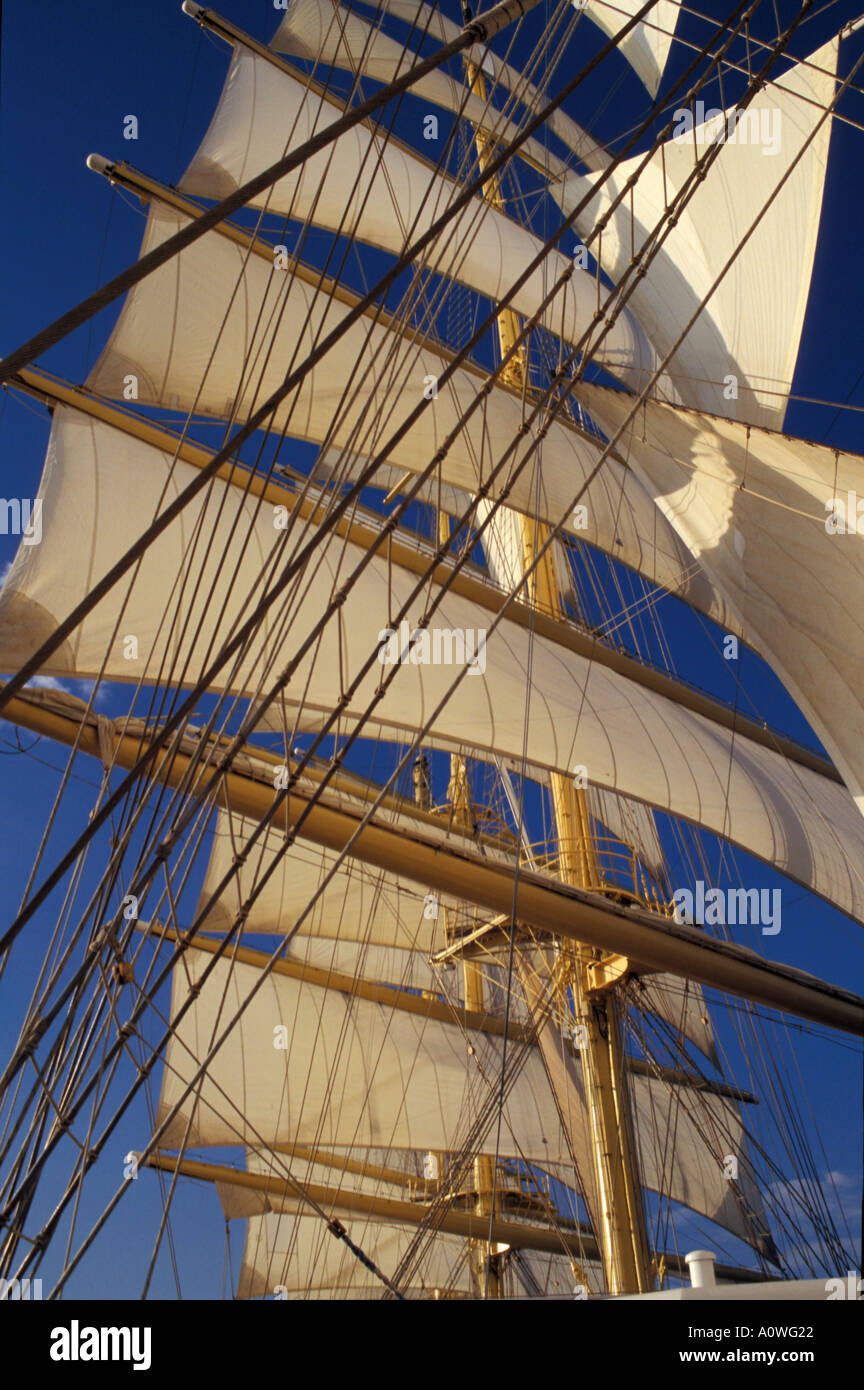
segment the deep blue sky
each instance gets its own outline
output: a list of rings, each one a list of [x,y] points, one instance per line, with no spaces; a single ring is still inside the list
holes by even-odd
[[[179,179],[210,119],[227,68],[228,50],[181,14],[178,0],[150,0],[146,5],[100,0],[77,6],[44,6],[8,0],[3,10],[2,93],[2,209],[0,251],[5,272],[0,346],[11,349],[136,257],[143,224],[142,210],[83,166],[90,150],[128,160],[167,183]],[[795,386],[801,395],[864,406],[860,325],[864,303],[861,132],[835,126],[818,253]],[[860,1167],[860,1057],[850,1043],[817,1042],[803,1033],[797,1061],[826,1146],[818,1164],[842,1175],[847,1196],[853,1193]],[[3,923],[14,913],[52,798],[65,752],[42,741],[29,756],[1,757],[3,831],[0,842]],[[155,1179],[146,1173],[122,1204],[121,1210],[71,1288],[82,1296],[137,1296],[158,1213]],[[785,891],[781,958],[852,988],[863,988],[858,928],[793,886]],[[221,1289],[222,1220],[214,1192],[187,1184],[173,1208],[185,1297],[217,1297]],[[35,496],[48,435],[47,418],[39,406],[6,396],[0,420],[4,496]],[[630,126],[646,98],[622,64],[615,66],[621,85],[611,93],[608,76],[598,77],[567,109],[585,125],[603,101],[596,132],[609,141]],[[670,602],[665,610],[668,629],[687,650],[682,670],[709,688],[729,695],[729,669],[716,655],[716,640]],[[0,989],[0,1041],[4,1055],[13,1036],[23,981],[38,961],[52,921],[47,911],[32,924]],[[864,416],[793,403],[789,431],[864,454]],[[40,364],[74,381],[82,380],[105,341],[113,310],[48,353]],[[807,728],[774,680],[755,659],[742,662],[741,680],[768,718],[802,738]],[[94,1215],[121,1177],[123,1153],[141,1144],[147,1129],[146,1111],[137,1104],[108,1149],[106,1181],[93,1183],[82,1210]],[[79,830],[91,806],[99,769],[82,761],[58,822],[54,854]],[[804,57],[858,12],[858,0],[830,5],[799,33],[792,52]],[[266,1],[225,0],[217,9],[260,39],[269,39],[280,17]],[[739,855],[749,883],[774,885],[779,879]],[[153,1286],[154,1295],[172,1296],[173,1284],[163,1257]],[[861,34],[841,45],[841,73],[861,52]],[[135,145],[122,140],[123,117],[131,112],[139,118],[139,139]],[[773,35],[773,6],[765,4],[753,32]],[[13,557],[16,539],[0,536],[0,569]],[[670,75],[685,66],[690,56],[673,45]],[[851,96],[844,109],[864,121],[864,98]],[[598,33],[583,23],[585,53],[599,47]],[[704,32],[696,20],[683,18],[680,31],[698,39]],[[459,8],[447,0],[445,11],[455,19]],[[779,6],[787,21],[796,7]]]

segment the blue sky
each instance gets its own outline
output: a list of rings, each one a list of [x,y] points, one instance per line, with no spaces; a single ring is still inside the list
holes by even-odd
[[[42,7],[13,0],[3,10],[2,91],[2,207],[0,250],[5,273],[1,344],[10,350],[135,258],[143,226],[143,210],[84,167],[90,151],[128,160],[167,183],[179,179],[206,127],[227,69],[228,50],[182,15],[175,0],[150,0],[145,6],[97,0],[83,6]],[[795,387],[797,394],[864,407],[860,326],[864,309],[864,201],[861,196],[861,132],[840,126],[833,133],[823,219]],[[14,751],[14,733],[4,724],[0,789],[4,833],[0,839],[3,922],[12,917],[49,813],[65,751],[21,732],[27,757]],[[838,1190],[852,1212],[861,1163],[860,1048],[802,1033],[795,1058],[825,1144],[824,1169],[839,1174]],[[144,1174],[70,1288],[82,1296],[137,1297],[159,1211],[156,1180]],[[782,959],[861,992],[860,929],[802,891],[785,886]],[[187,1183],[172,1210],[185,1297],[220,1296],[224,1228],[214,1192]],[[37,404],[4,394],[0,424],[4,495],[36,496],[48,434],[47,415]],[[646,100],[623,64],[613,60],[615,84],[598,75],[567,108],[609,142],[632,124]],[[731,694],[729,667],[719,658],[717,635],[673,601],[666,601],[664,620],[685,654],[682,673],[727,699]],[[32,922],[0,986],[0,1040],[4,1054],[12,1039],[22,985],[39,963],[57,902]],[[793,401],[787,424],[790,432],[864,454],[864,416]],[[814,738],[770,672],[747,653],[737,674],[756,705],[776,726],[814,744]],[[83,1202],[79,1230],[84,1231],[122,1175],[122,1155],[141,1144],[147,1129],[147,1109],[137,1103],[109,1144],[105,1178],[90,1185]],[[116,308],[53,349],[38,364],[75,382],[83,380],[107,337]],[[47,864],[87,818],[100,774],[95,764],[80,761],[62,807]],[[857,2],[823,6],[795,39],[792,52],[804,57],[857,13]],[[270,3],[223,0],[218,10],[263,41],[270,37],[280,17]],[[739,853],[747,883],[774,886],[780,878]],[[152,1293],[172,1297],[173,1281],[164,1256],[158,1266]],[[861,52],[861,34],[841,44],[841,74]],[[773,6],[763,5],[753,33],[773,36]],[[131,112],[140,120],[136,144],[122,140],[123,118]],[[15,554],[16,538],[0,536],[0,570]],[[864,98],[851,94],[844,110],[864,122]],[[583,23],[585,54],[600,46],[599,34]],[[674,46],[669,76],[685,67],[689,55]],[[692,17],[683,18],[680,32],[698,37],[704,32]],[[122,695],[106,695],[104,709],[120,713]],[[783,3],[780,12],[787,22],[796,7]],[[449,0],[444,9],[455,19],[458,8]],[[412,116],[410,98],[399,120]],[[301,446],[295,460],[311,456]]]

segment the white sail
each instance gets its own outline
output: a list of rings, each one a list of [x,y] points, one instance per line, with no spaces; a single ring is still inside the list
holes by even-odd
[[[658,1016],[678,1036],[682,1036],[695,1045],[715,1065],[720,1065],[714,1032],[702,986],[692,981],[662,972],[640,977],[630,998],[637,1001],[639,1008]]]
[[[480,499],[477,508],[478,524],[492,517],[481,539],[490,574],[501,589],[508,593],[523,576],[524,536],[522,516],[511,509],[501,507],[492,515],[492,503]],[[556,582],[561,595],[572,594],[571,573],[563,543],[556,539],[552,544]],[[529,536],[533,534],[534,526],[529,522]]]
[[[237,1298],[265,1297],[382,1297],[385,1285],[326,1229],[326,1222],[303,1201],[221,1182],[217,1186],[225,1218],[247,1220],[243,1259],[237,1287]],[[466,1239],[436,1230],[422,1235],[418,1254],[409,1254],[419,1235],[416,1225],[391,1222],[359,1212],[347,1212],[335,1202],[325,1208],[343,1222],[352,1238],[387,1277],[392,1279],[406,1255],[411,1260],[407,1274],[399,1283],[401,1293],[410,1298],[475,1297],[479,1294],[471,1273]],[[572,1296],[576,1282],[584,1276],[592,1293],[602,1291],[601,1271],[595,1261],[583,1260],[575,1267],[566,1256],[524,1249],[504,1260],[504,1296]],[[404,1200],[407,1192],[402,1187],[287,1156],[247,1151],[247,1171],[283,1178],[288,1170],[298,1181]],[[418,1216],[423,1216],[423,1204],[418,1201]],[[422,1182],[415,1189],[423,1193]]]
[[[467,1141],[472,1121],[495,1094],[501,1070],[501,1037],[460,1028],[271,973],[236,1026],[232,1044],[223,1046],[211,1063],[196,1102],[189,1096],[161,1139],[166,1147],[180,1146],[188,1130],[190,1146],[277,1143],[457,1150]],[[167,1047],[158,1121],[167,1114],[206,1055],[212,1039],[227,1023],[259,978],[259,968],[219,960],[190,1011],[179,1021]],[[504,1104],[500,1153],[544,1164],[567,1163],[569,1156],[539,1056],[532,1049]],[[190,949],[174,975],[172,1017],[186,997],[189,979],[198,979],[213,957]],[[511,1058],[518,1045],[510,1041]]]
[[[471,1123],[497,1093],[501,1066],[501,1038],[403,1012],[271,973],[235,1027],[233,1045],[225,1044],[210,1064],[195,1100],[189,1096],[161,1139],[163,1147],[282,1144],[400,1148],[457,1152],[467,1143]],[[731,1101],[670,1088],[662,1082],[631,1076],[644,1184],[699,1211],[749,1241],[755,1237],[724,1172],[724,1157],[744,1152],[744,1134],[740,1114]],[[539,1048],[528,1045],[526,1062],[506,1094],[499,1153],[539,1164],[590,1173],[589,1129],[581,1085],[569,1085],[566,1094],[568,1136],[564,1134]],[[260,974],[257,967],[219,960],[169,1040],[157,1118],[161,1123]],[[174,972],[172,1019],[212,957],[190,948]],[[748,1200],[759,1228],[762,1219],[758,1196],[748,1190]]]
[[[305,936],[317,935],[393,947],[429,954],[444,946],[444,915],[436,898],[427,905],[428,890],[424,886],[346,858],[301,926]],[[253,932],[288,933],[338,857],[329,850],[298,841],[286,853],[252,905],[246,927]],[[264,851],[260,858],[256,850],[209,912],[202,930],[225,932],[232,925],[241,901],[246,899],[260,874],[270,868],[279,844],[279,834],[271,829],[264,837]],[[200,910],[232,864],[235,844],[243,845],[254,827],[248,819],[220,812],[201,896]]]
[[[461,186],[403,147],[357,125],[249,204],[352,237],[398,256],[446,211],[461,191]],[[264,58],[237,47],[216,114],[180,186],[184,192],[221,199],[334,121],[342,109],[308,91],[302,80],[275,69]],[[422,255],[422,267],[458,280],[497,304],[543,247],[543,240],[477,196],[451,221]],[[586,270],[575,267],[571,280],[544,311],[543,324],[574,345],[591,326],[596,307],[596,279]],[[635,388],[653,366],[653,354],[641,330],[625,307],[617,327],[597,350],[597,359],[621,371]],[[573,237],[550,251],[512,301],[512,308],[530,319],[556,281],[571,263],[567,255]]]
[[[650,874],[662,890],[666,881],[665,857],[659,838],[654,813],[648,806],[597,786],[588,786],[587,791],[589,808],[592,816],[625,845],[632,847],[638,860]]]
[[[832,757],[863,814],[864,806],[864,575],[861,560],[864,517],[857,516],[857,498],[864,498],[864,457],[721,419],[651,402],[642,413],[631,460],[667,516],[723,594],[747,638],[785,684]],[[588,386],[583,399],[606,428],[615,429],[627,414],[626,397]],[[624,437],[621,450],[630,448],[631,440]]]
[[[283,382],[289,364],[302,362],[322,330],[328,334],[348,312],[338,300],[328,299],[253,256],[244,269],[242,248],[210,233],[129,294],[116,329],[88,381],[94,391],[121,399],[131,379],[140,401],[223,417],[231,414],[236,396],[241,419]],[[278,409],[271,427],[320,444],[334,444],[367,456],[380,449],[444,373],[445,358],[382,325],[363,319],[350,328]],[[581,500],[586,512],[568,517],[567,528],[620,559],[662,586],[695,598],[706,611],[715,605],[679,540],[629,472],[609,458]],[[571,428],[554,421],[542,445],[512,484],[511,505],[558,523],[596,462],[600,447]],[[494,386],[486,407],[478,409],[453,442],[441,466],[442,480],[474,493],[520,432],[524,412],[520,396]],[[391,463],[414,473],[426,467],[477,395],[484,376],[459,368],[388,456]],[[184,220],[168,209],[152,208],[145,237],[145,251],[176,230]],[[492,490],[497,495],[505,485],[507,467]],[[527,446],[517,449],[514,462],[526,454]]]
[[[246,914],[245,930],[254,934],[283,935],[291,931],[330,871],[333,875],[310,913],[302,921],[302,933],[291,943],[290,954],[320,968],[332,968],[399,985],[445,993],[448,999],[462,1002],[459,972],[438,973],[428,965],[427,957],[447,944],[446,927],[454,920],[463,931],[470,913],[454,899],[428,892],[425,886],[346,857],[334,872],[335,853],[297,840],[271,874],[271,867],[282,837],[271,828],[263,837],[263,853],[256,849],[210,908],[200,930],[225,933],[265,872],[270,875]],[[716,1061],[713,1033],[700,985],[659,973],[644,976],[633,998]],[[198,908],[202,911],[255,827],[248,818],[220,811],[214,829],[212,846]],[[488,989],[494,992],[499,968],[484,961]],[[520,1021],[524,1012],[520,994],[511,995],[511,1017]],[[339,941],[338,968],[332,942]],[[503,1008],[503,991],[497,996]]]
[[[733,255],[732,263],[669,365],[668,371],[683,404],[756,424],[778,427],[782,421],[793,378],[809,290],[822,205],[831,123],[827,119],[806,147],[834,93],[838,46],[836,38],[774,82],[769,82],[739,116],[726,112],[736,135],[727,139],[706,178],[697,188],[628,302],[654,346],[664,359]],[[671,202],[713,140],[720,120],[699,124],[688,132],[682,115],[678,131],[653,156],[603,232],[600,256],[604,270],[617,281],[659,222],[667,202]],[[640,166],[642,155],[627,159],[589,202],[576,223],[585,237]],[[591,181],[572,174],[563,184],[549,188],[566,212],[573,210],[591,188]],[[750,235],[754,222],[769,202],[768,210]]]
[[[767,1255],[772,1250],[762,1195],[753,1173],[747,1138],[737,1105],[727,1100],[681,1088],[670,1089],[667,1084],[640,1076],[630,1077],[632,1112],[643,1185],[706,1216]]]
[[[0,579],[1,714],[27,735],[4,743],[17,830],[6,897],[22,905],[0,937],[3,985],[20,1015],[10,1056],[1,1276],[45,1255],[61,1294],[169,1296],[186,1288],[190,1250],[198,1295],[263,1299],[382,1299],[388,1277],[408,1299],[487,1298],[482,1269],[493,1253],[502,1298],[622,1296],[684,1276],[680,1255],[696,1244],[792,1275],[844,1272],[850,1242],[843,1218],[844,1157],[819,1130],[834,1100],[820,1070],[814,1098],[805,1084],[825,1028],[855,1029],[853,984],[813,978],[837,953],[826,903],[864,925],[864,621],[859,616],[864,458],[783,436],[788,400],[819,403],[802,331],[817,246],[841,36],[800,64],[778,40],[739,39],[728,85],[699,12],[683,13],[676,75],[694,60],[719,104],[771,55],[778,77],[745,112],[675,113],[668,80],[680,2],[626,0],[513,0],[496,10],[494,48],[477,43],[395,98],[380,89],[479,16],[453,0],[264,0],[284,61],[209,9],[184,0],[184,11],[233,50],[218,109],[182,185],[196,206],[124,165],[91,158],[113,185],[140,190],[144,247],[167,258],[114,307],[87,386],[36,369],[33,344],[59,345],[100,300],[92,295],[12,353],[8,385],[52,417],[48,453],[36,498],[0,498],[0,537],[20,536]],[[775,729],[764,681],[745,682],[732,708],[702,690],[690,635],[706,614],[727,659],[743,640],[782,678],[836,765]],[[239,215],[196,238],[195,214],[290,149],[296,150],[374,94],[376,110]],[[667,116],[683,137],[651,151],[636,193],[624,192],[633,158],[602,188],[612,157],[571,119],[602,120],[613,102],[618,139],[644,149]],[[500,302],[535,256],[542,264],[512,301],[519,329],[552,281],[566,280],[516,370],[495,369],[511,331]],[[492,156],[501,176],[410,264],[403,252]],[[722,127],[717,158],[667,236],[661,216]],[[257,408],[330,335],[340,340],[267,420]],[[103,1260],[106,1221],[134,1255],[148,1210],[157,1218],[139,1263]],[[611,332],[567,377],[555,360],[588,326]],[[574,87],[515,156],[507,145],[570,82]],[[526,584],[524,556],[555,527],[540,585]],[[825,927],[808,942],[790,928],[805,897]],[[448,384],[451,362],[483,320],[481,339]],[[205,116],[194,77],[187,116],[200,136]],[[191,244],[176,258],[165,240],[184,226]],[[598,300],[577,251],[589,241]],[[644,402],[635,393],[673,355]],[[640,251],[663,242],[643,276]],[[158,1068],[157,1098],[138,1093]]]
[[[524,73],[503,61],[490,50],[477,45],[466,54],[497,85],[516,97],[519,103],[535,114],[543,109],[553,94],[554,88],[539,89],[526,79]],[[414,42],[424,33],[444,44],[451,41],[460,34],[460,26],[446,17],[438,7],[434,8],[422,0],[380,0],[379,8],[412,25]],[[609,157],[595,143],[591,134],[579,127],[560,106],[546,118],[546,125],[574,155],[592,169],[604,167]],[[563,34],[563,25],[558,34]]]
[[[398,738],[431,722],[432,736],[473,751],[520,758],[527,730],[531,766],[564,772],[585,765],[589,781],[676,814],[723,835],[858,917],[864,913],[861,873],[863,828],[854,803],[842,787],[612,671],[505,619],[481,649],[490,614],[466,598],[448,593],[435,613],[424,648],[416,644],[410,661],[407,636],[381,637],[415,585],[415,576],[376,557],[353,585],[342,608],[341,645],[338,624],[328,623],[315,650],[300,663],[284,699],[307,712],[332,711],[345,682],[378,652],[344,714],[349,721],[365,709],[392,657],[399,667],[369,726]],[[217,480],[208,503],[195,503],[148,549],[127,599],[125,582],[104,598],[44,668],[46,674],[95,676],[104,668],[106,679],[155,679],[161,669],[188,683],[262,594],[262,565],[286,558],[269,503],[254,517],[253,498]],[[166,479],[171,497],[197,475],[191,465],[171,462],[153,448],[72,414],[72,436],[58,422],[43,484],[43,536],[40,546],[21,546],[0,598],[3,628],[0,669],[16,669],[138,537],[145,518],[154,515]],[[212,686],[251,693],[272,669],[280,670],[319,621],[325,596],[341,586],[367,552],[339,538],[316,559],[314,585],[292,599],[290,610],[276,603],[231,679],[224,670]],[[452,691],[453,679],[472,653],[478,657],[472,670]],[[422,616],[425,599],[409,607],[408,633]],[[106,451],[92,445],[105,429],[114,447]],[[238,541],[231,532],[242,504]],[[175,590],[182,574],[188,577],[181,596]]]
[[[411,49],[369,25],[358,15],[329,0],[292,0],[270,45],[274,50],[326,66],[347,69],[375,82],[388,83],[410,70],[418,56]],[[519,123],[505,117],[493,106],[467,90],[463,84],[439,68],[427,74],[412,85],[411,93],[451,113],[460,113],[504,141],[512,141],[519,132]],[[530,136],[520,148],[523,154],[552,175],[559,176],[566,166],[537,139]],[[586,135],[582,146],[589,157],[595,147],[592,138]]]
[[[652,96],[656,96],[665,67],[675,30],[680,6],[677,0],[658,0],[646,17],[618,45],[618,50],[627,60]],[[586,17],[601,28],[606,35],[613,38],[621,29],[643,6],[644,0],[592,0],[584,6]]]
[[[242,1260],[235,1296],[239,1299],[265,1297],[314,1299],[379,1299],[386,1293],[385,1283],[359,1261],[349,1248],[327,1231],[326,1224],[319,1216],[283,1214],[278,1209],[262,1216],[248,1218]],[[467,1242],[457,1236],[438,1235],[424,1249],[421,1271],[401,1291],[407,1298],[475,1297],[469,1268]],[[387,1277],[391,1276],[409,1249],[416,1233],[411,1226],[341,1218],[357,1244]]]

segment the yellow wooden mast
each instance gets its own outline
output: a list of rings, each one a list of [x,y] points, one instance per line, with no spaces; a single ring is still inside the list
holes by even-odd
[[[599,988],[588,968],[600,959],[600,952],[578,942],[570,942],[564,947],[568,960],[590,1119],[595,1185],[599,1210],[595,1215],[607,1289],[614,1294],[646,1292],[651,1286],[643,1206],[623,1060],[619,1005],[613,984]],[[590,890],[600,884],[586,790],[564,775],[553,772],[550,779],[557,838],[559,874],[565,882]],[[550,536],[549,528],[532,516],[520,516],[523,571],[532,570],[528,583],[528,603],[536,610],[560,619],[564,614],[552,547],[543,548]],[[504,307],[496,319],[502,359],[519,341],[522,327],[514,310]],[[509,386],[524,391],[527,370],[524,343],[502,368],[502,375]],[[480,128],[474,128],[478,162],[483,173],[492,159],[489,136]],[[484,101],[487,94],[481,70],[466,58],[468,85]],[[484,197],[500,211],[505,211],[498,176],[484,185]],[[473,1006],[482,1010],[482,989]]]

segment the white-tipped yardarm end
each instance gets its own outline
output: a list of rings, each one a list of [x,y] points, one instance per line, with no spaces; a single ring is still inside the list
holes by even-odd
[[[185,14],[194,19],[198,17],[203,11],[204,7],[193,0],[183,0],[182,6],[182,10]]]
[[[86,163],[87,167],[92,171],[105,175],[111,166],[111,161],[105,157],[97,153],[92,153],[87,156]]]

